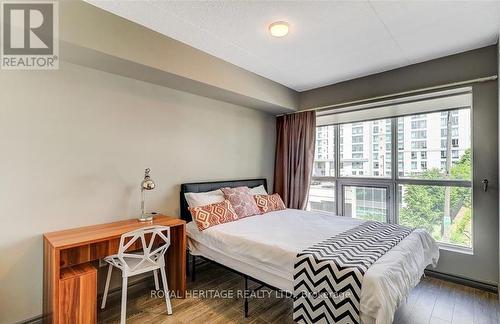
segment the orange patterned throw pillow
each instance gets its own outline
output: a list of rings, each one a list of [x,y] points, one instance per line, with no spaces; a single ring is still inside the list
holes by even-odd
[[[188,208],[192,216],[196,223],[199,230],[202,231],[210,227],[221,224],[238,220],[238,217],[236,213],[228,200],[223,200],[225,201],[204,206],[194,207],[190,207]]]
[[[283,210],[286,209],[286,208],[279,194],[275,193],[276,194],[268,195],[255,195],[254,198],[258,207],[261,212],[261,213],[265,213],[273,211]]]

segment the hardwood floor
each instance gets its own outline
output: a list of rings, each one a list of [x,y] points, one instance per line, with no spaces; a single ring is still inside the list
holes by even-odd
[[[243,299],[236,296],[232,298],[222,298],[225,296],[215,296],[216,292],[232,293],[236,295],[238,289],[243,289],[243,278],[223,268],[212,264],[203,264],[198,267],[196,282],[188,282],[188,291],[194,293],[202,290],[216,298],[208,298],[208,296],[191,296],[185,299],[172,299],[173,315],[166,315],[166,308],[164,299],[151,297],[151,291],[146,291],[129,295],[127,306],[127,323],[187,323],[191,324],[202,323],[293,323],[291,312],[292,303],[290,299],[280,298],[272,290],[263,289],[261,298],[255,298],[250,301],[249,316],[246,320],[243,316]],[[401,305],[396,313],[394,323],[401,324],[479,324],[500,323],[500,310],[497,295],[479,290],[432,278],[427,277],[412,291],[406,302]],[[98,316],[100,323],[119,323],[120,308],[119,301],[109,305],[105,310],[100,312]]]

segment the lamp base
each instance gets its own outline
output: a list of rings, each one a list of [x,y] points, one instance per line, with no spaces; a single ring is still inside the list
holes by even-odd
[[[151,214],[142,214],[138,219],[138,221],[143,222],[149,222],[153,220],[153,215]]]

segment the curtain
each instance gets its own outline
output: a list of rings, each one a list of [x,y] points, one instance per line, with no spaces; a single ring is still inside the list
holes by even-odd
[[[307,112],[278,116],[276,126],[277,134],[274,181],[274,186],[275,192],[279,193],[288,208],[299,209],[304,209],[306,206],[311,178],[314,159],[314,150],[316,129],[316,114],[313,110]]]

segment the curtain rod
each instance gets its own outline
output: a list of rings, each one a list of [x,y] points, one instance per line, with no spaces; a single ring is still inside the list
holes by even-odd
[[[311,108],[306,109],[294,112],[287,113],[278,115],[276,116],[281,116],[286,115],[295,114],[308,111],[314,111],[327,110],[344,106],[354,105],[378,100],[385,99],[395,98],[411,94],[424,93],[429,91],[460,86],[474,83],[478,83],[492,81],[497,80],[498,76],[496,75],[492,75],[490,76],[473,79],[455,82],[429,87],[412,90],[391,94],[362,99],[341,103],[330,105]]]

